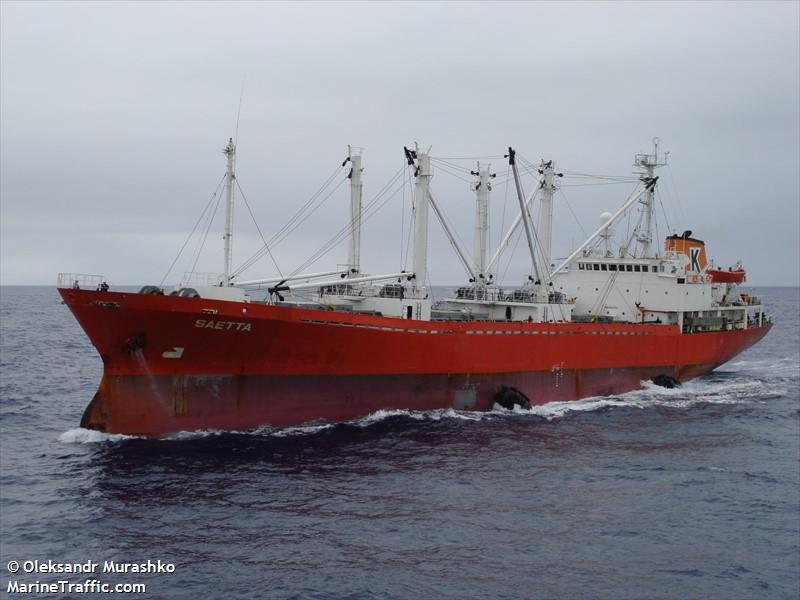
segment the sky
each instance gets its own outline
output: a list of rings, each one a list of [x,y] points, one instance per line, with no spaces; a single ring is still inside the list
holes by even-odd
[[[113,285],[176,283],[185,270],[220,272],[223,264],[223,207],[218,208],[196,263],[192,255],[204,236],[195,233],[170,271],[170,267],[225,172],[222,149],[229,137],[237,136],[237,177],[258,229],[237,192],[233,265],[241,264],[268,239],[336,172],[323,204],[271,252],[282,273],[295,271],[348,222],[347,145],[364,147],[364,202],[368,203],[399,170],[404,173],[384,206],[363,225],[361,270],[376,274],[406,267],[412,181],[403,170],[403,146],[430,146],[432,156],[472,170],[479,156],[498,174],[491,196],[492,244],[496,244],[519,207],[503,154],[511,145],[530,163],[553,159],[560,172],[632,176],[634,154],[650,151],[657,135],[670,163],[659,171],[658,237],[688,229],[707,243],[709,254],[723,267],[742,259],[751,285],[800,285],[800,2],[457,3],[15,2],[0,2],[0,284],[55,284],[58,272],[103,273]],[[631,184],[575,185],[589,180],[565,176],[555,199],[554,256],[565,256],[597,225],[600,213],[617,209],[632,190]],[[432,188],[468,253],[472,247],[474,200],[469,174],[435,160]],[[442,231],[431,215],[429,251],[430,284],[457,285],[466,278]],[[530,268],[524,241],[504,255],[498,279],[520,284]],[[346,260],[347,243],[341,243],[307,269],[330,270]],[[274,275],[277,267],[266,257],[242,274],[245,279]],[[522,182],[528,191],[536,182],[527,175]]]

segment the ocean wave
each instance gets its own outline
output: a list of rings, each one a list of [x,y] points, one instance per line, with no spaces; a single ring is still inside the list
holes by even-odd
[[[752,360],[745,359],[735,360],[722,365],[715,370],[712,374],[722,374],[726,375],[733,374],[753,376],[762,376],[772,378],[781,377],[796,376],[800,375],[800,362],[796,354],[794,357],[788,357]]]

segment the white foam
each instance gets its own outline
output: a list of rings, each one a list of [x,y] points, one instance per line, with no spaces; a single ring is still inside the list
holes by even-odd
[[[116,442],[131,439],[138,439],[138,436],[133,436],[121,434],[110,434],[98,431],[78,427],[67,431],[61,434],[57,439],[63,443],[81,443],[85,444],[90,443]]]
[[[321,424],[313,424],[301,426],[288,427],[277,429],[272,427],[260,428],[252,432],[258,435],[267,435],[275,437],[288,437],[306,435],[312,435],[331,428],[336,425],[333,423],[323,423]]]
[[[489,413],[512,416],[517,415],[534,415],[551,420],[563,417],[576,412],[586,412],[611,408],[634,408],[643,409],[660,406],[676,408],[689,408],[703,404],[737,404],[761,401],[765,398],[786,393],[785,390],[753,380],[736,380],[719,382],[711,379],[698,379],[687,382],[680,387],[666,388],[658,386],[649,381],[642,381],[642,388],[623,394],[612,396],[591,397],[573,401],[553,402],[524,409],[517,407],[512,411],[497,406]]]
[[[248,432],[231,431],[212,429],[205,430],[181,431],[157,437],[157,439],[165,441],[177,441],[197,439],[219,436],[219,435],[235,433],[246,433]]]
[[[361,427],[366,427],[394,417],[401,416],[413,418],[419,420],[425,418],[424,413],[418,411],[414,411],[401,409],[382,409],[363,417],[346,422],[349,424]]]

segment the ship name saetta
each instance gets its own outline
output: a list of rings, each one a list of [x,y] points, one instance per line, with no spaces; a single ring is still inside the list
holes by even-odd
[[[251,331],[252,328],[250,323],[227,321],[220,321],[197,319],[195,322],[195,327],[199,328],[220,330]]]

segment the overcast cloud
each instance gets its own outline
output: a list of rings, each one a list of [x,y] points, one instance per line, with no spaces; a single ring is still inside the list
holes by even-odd
[[[693,229],[721,265],[743,259],[753,285],[799,285],[800,227],[800,14],[798,2],[712,3],[290,3],[21,3],[0,3],[0,195],[0,280],[4,284],[54,284],[58,271],[105,274],[113,284],[159,283],[225,170],[221,149],[234,131],[242,82],[244,90],[239,129],[238,178],[267,238],[301,206],[345,157],[347,144],[365,146],[365,202],[402,166],[402,147],[418,141],[440,157],[500,156],[510,144],[531,161],[554,158],[559,170],[629,176],[634,154],[649,149],[654,135],[670,153],[670,166],[662,172],[660,235],[676,230]],[[631,188],[629,186],[565,187],[556,199],[555,255],[564,255],[581,241],[581,229],[595,229],[600,211],[618,208]],[[362,268],[369,272],[393,271],[400,266],[401,233],[408,231],[409,194],[398,193],[364,228]],[[283,271],[292,271],[346,223],[349,199],[344,186],[274,253]],[[474,199],[467,184],[439,170],[431,186],[470,249]],[[437,224],[431,223],[431,284],[459,284],[464,276]],[[492,195],[493,240],[515,215],[513,189],[498,183]],[[235,264],[258,249],[258,237],[244,207],[238,206]],[[219,271],[222,264],[221,220],[218,216],[197,270]],[[522,243],[506,276],[509,283],[520,281],[526,269]],[[344,243],[312,267],[322,271],[346,259]],[[264,260],[246,273],[253,277],[275,272]],[[508,166],[497,157],[491,163],[501,180]],[[189,265],[182,261],[167,281],[172,284]]]

